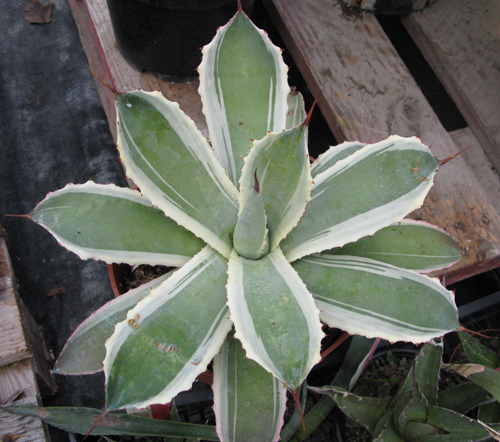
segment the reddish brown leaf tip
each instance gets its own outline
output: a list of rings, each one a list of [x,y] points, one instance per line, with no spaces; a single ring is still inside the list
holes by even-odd
[[[122,92],[118,92],[117,89],[108,83],[103,79],[89,66],[89,68],[93,75],[106,87],[115,95],[115,97],[120,94],[124,94]]]
[[[243,8],[242,7],[241,0],[239,0],[237,1],[238,5],[238,12],[242,12]]]
[[[439,161],[441,166],[442,166],[450,161],[464,152],[470,148],[472,146],[469,146],[467,147],[455,154],[443,160],[437,160]]]
[[[26,214],[20,215],[8,214],[4,214],[4,216],[9,217],[13,217],[26,218],[30,219],[30,215],[24,215]]]
[[[308,114],[305,120],[302,124],[305,128],[306,127],[309,125],[310,119],[311,121],[313,111],[317,103],[319,98],[323,91],[321,90],[319,94],[317,95],[313,104],[310,109]]]

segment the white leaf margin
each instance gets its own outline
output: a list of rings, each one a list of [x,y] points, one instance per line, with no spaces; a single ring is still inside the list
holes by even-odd
[[[99,249],[84,247],[71,242],[57,234],[47,226],[37,221],[36,222],[50,232],[60,245],[79,256],[83,260],[94,259],[103,261],[108,264],[117,263],[125,263],[133,265],[145,264],[154,265],[163,265],[175,267],[180,267],[189,261],[193,257],[187,256],[158,253],[138,252],[118,250]],[[150,208],[154,206],[148,198],[142,195],[138,191],[126,188],[122,188],[112,184],[97,184],[91,181],[81,184],[68,184],[63,188],[54,192],[51,192],[36,206],[35,211],[45,202],[53,198],[66,193],[82,193],[107,196],[124,199]]]
[[[115,359],[122,345],[134,330],[129,324],[129,320],[134,320],[137,314],[141,317],[146,317],[157,309],[159,305],[166,302],[179,294],[181,288],[187,284],[202,271],[196,268],[203,262],[203,269],[210,265],[216,258],[216,251],[207,245],[204,249],[192,258],[189,262],[178,270],[157,288],[152,290],[149,295],[137,304],[133,309],[128,312],[126,320],[117,324],[114,333],[106,342],[106,357],[103,364],[107,384],[108,377]],[[206,370],[207,366],[220,349],[232,326],[232,322],[229,318],[229,310],[225,305],[214,321],[210,330],[202,344],[196,351],[185,365],[185,370],[180,371],[171,383],[163,390],[155,396],[141,402],[127,404],[126,407],[144,408],[149,405],[169,403],[179,392],[190,389],[197,376]],[[167,297],[163,296],[163,287],[166,283],[179,288]]]

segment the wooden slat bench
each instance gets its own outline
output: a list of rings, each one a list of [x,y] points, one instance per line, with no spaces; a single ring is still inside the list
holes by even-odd
[[[498,140],[498,119],[489,119],[481,136],[470,120],[471,132],[450,136],[443,127],[374,16],[367,13],[353,15],[346,12],[341,0],[262,0],[313,94],[321,94],[319,100],[320,108],[337,140],[359,140],[363,142],[376,142],[392,134],[406,136],[417,135],[430,146],[438,159],[445,159],[461,150],[460,140],[473,140],[474,145],[469,151],[444,166],[440,172],[423,208],[413,213],[412,217],[426,220],[443,228],[458,240],[464,251],[464,258],[460,263],[440,274],[448,284],[500,266],[500,216],[485,192],[482,183],[492,183],[491,195],[498,195],[500,183],[486,161],[479,162],[473,170],[467,162],[468,155],[476,157],[492,150],[483,139]],[[197,83],[173,83],[161,81],[155,74],[137,72],[124,61],[116,48],[105,0],[69,0],[90,65],[99,76],[120,91],[138,89],[161,90],[167,98],[179,102],[184,111],[193,118],[205,135],[206,128],[197,91]],[[113,94],[98,82],[99,91],[113,134],[115,122],[115,108]],[[475,113],[498,114],[500,96],[497,83],[496,87],[489,90],[495,98],[487,102],[478,100]],[[404,21],[406,25],[428,35],[434,31],[425,27],[427,10]],[[442,65],[443,75],[455,66],[450,63]],[[494,4],[496,0],[480,0],[481,7]],[[436,5],[456,2],[452,0],[437,0]],[[499,20],[498,7],[490,9]],[[454,32],[452,24],[448,23],[447,32]],[[477,0],[461,0],[466,5]],[[459,21],[460,16],[448,16]],[[482,176],[483,181],[479,182],[476,175]],[[483,85],[478,89],[487,90],[487,86]],[[476,93],[473,89],[470,93],[473,98]]]

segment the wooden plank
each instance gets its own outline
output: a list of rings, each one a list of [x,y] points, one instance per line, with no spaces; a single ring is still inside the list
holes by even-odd
[[[39,419],[35,417],[23,416],[10,413],[0,409],[0,439],[5,442],[9,441],[22,442],[49,442],[50,439],[45,427]],[[36,397],[30,397],[16,402],[16,405],[37,405]]]
[[[464,159],[474,173],[495,211],[500,214],[500,176],[494,167],[477,139],[470,128],[466,128],[457,130],[450,133],[451,138],[460,150],[467,149],[463,154]]]
[[[98,76],[120,92],[141,89],[149,91],[160,90],[166,98],[179,103],[182,110],[193,119],[202,132],[207,136],[206,123],[201,109],[201,102],[198,92],[198,81],[186,82],[170,82],[162,81],[158,75],[148,72],[139,72],[130,66],[122,57],[116,45],[108,9],[105,0],[69,0],[69,1],[90,66]],[[116,140],[116,129],[115,125],[116,117],[114,94],[100,82],[96,80],[97,88],[110,124],[111,131]]]
[[[439,0],[430,7],[418,13],[412,14],[402,20],[406,28],[458,107],[476,137],[498,171],[500,171],[500,2],[496,0]]]
[[[19,403],[38,404],[39,396],[37,378],[43,381],[51,390],[55,391],[56,387],[49,371],[48,362],[48,353],[39,333],[37,326],[19,297],[16,288],[12,264],[9,257],[3,231],[0,225],[0,373],[0,404],[6,404],[14,395],[22,398]],[[25,418],[13,415],[4,411],[0,411],[0,439],[5,440],[30,441],[44,441],[49,440],[45,425],[39,419]]]
[[[340,0],[264,0],[265,5],[313,94],[320,94],[319,105],[337,139],[373,142],[383,139],[392,133],[403,136],[418,135],[426,144],[431,145],[435,156],[443,160],[459,151],[441,124],[375,18],[367,13],[352,15],[346,12]],[[458,240],[464,251],[464,257],[461,262],[444,272],[448,284],[500,265],[500,218],[484,194],[479,183],[463,158],[458,157],[442,168],[423,208],[412,215],[440,226]]]

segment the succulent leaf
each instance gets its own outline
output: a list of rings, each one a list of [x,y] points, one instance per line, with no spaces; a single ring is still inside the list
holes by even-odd
[[[320,393],[327,394],[332,397],[339,408],[349,417],[372,433],[377,423],[386,412],[391,401],[391,398],[381,398],[361,396],[349,392],[342,388],[334,386],[325,386],[323,387],[311,387],[312,390]]]
[[[83,259],[97,259],[110,263],[149,264],[154,265],[181,266],[202,249],[204,242],[169,218],[161,211],[152,207],[152,203],[138,192],[113,185],[102,185],[88,182],[82,185],[68,185],[62,189],[49,194],[30,214],[30,218],[45,228],[65,247]]]
[[[102,370],[106,353],[105,342],[113,334],[116,323],[126,320],[127,311],[134,307],[137,303],[143,299],[155,288],[172,275],[172,271],[150,282],[128,292],[110,301],[91,315],[88,319],[81,323],[67,341],[56,363],[54,372],[59,374],[70,375],[90,374]]]
[[[496,369],[500,367],[500,356],[494,353],[488,349],[475,339],[467,333],[459,330],[458,334],[464,350],[468,358],[472,363],[476,364],[480,364],[493,369]]]
[[[270,242],[270,250],[273,251],[284,237],[295,227],[302,216],[306,206],[310,199],[310,195],[312,182],[307,151],[307,127],[303,125],[296,128],[277,133],[269,133],[261,140],[255,142],[250,153],[246,158],[240,182],[241,194],[241,201],[245,201],[253,188],[254,180],[254,172],[257,171],[257,176],[268,222]]]
[[[307,255],[343,245],[357,240],[393,223],[401,221],[407,214],[421,206],[427,193],[432,185],[434,176],[440,164],[433,156],[428,148],[415,137],[409,138],[391,136],[387,139],[375,144],[369,144],[334,165],[314,178],[314,184],[312,190],[312,199],[298,228],[293,230],[280,245],[289,262]]]
[[[245,357],[245,352],[240,341],[232,337],[228,337],[220,352],[214,359],[214,381],[213,385],[214,395],[214,407],[217,423],[217,431],[222,442],[228,442],[242,441],[249,442],[261,442],[264,434],[269,442],[279,441],[280,430],[283,424],[283,416],[286,409],[286,389],[278,380],[255,362]]]
[[[287,68],[282,59],[281,50],[272,44],[265,32],[257,28],[243,12],[238,12],[230,22],[218,30],[217,35],[211,43],[203,48],[203,60],[199,67],[200,81],[199,93],[201,95],[211,141],[217,157],[233,183],[237,186],[243,164],[243,159],[251,146],[251,141],[264,137],[269,131],[278,132],[286,128],[287,100],[290,89],[287,82]]]
[[[174,422],[165,420],[146,418],[146,417],[124,413],[107,414],[94,428],[94,424],[102,414],[102,411],[90,408],[76,407],[40,407],[29,405],[17,406],[4,407],[10,412],[26,416],[35,416],[60,429],[80,434],[86,434],[93,428],[92,435],[116,435],[147,436],[176,436],[181,438],[192,437],[204,440],[219,441],[213,426]]]
[[[494,396],[497,401],[500,401],[500,371],[478,364],[462,364],[458,365],[451,365],[447,367],[447,370],[454,372],[468,379],[483,388]]]
[[[442,408],[446,408],[461,414],[465,414],[473,408],[485,403],[491,399],[491,395],[485,390],[479,386],[471,382],[467,382],[454,386],[442,391],[438,395],[438,406]],[[492,420],[488,420],[480,419],[489,422],[493,422]]]
[[[296,390],[312,367],[320,360],[320,343],[323,336],[318,312],[311,296],[304,284],[282,254],[278,247],[275,251],[258,260],[244,259],[233,252],[229,261],[227,290],[229,307],[236,331],[236,336],[242,343],[248,357],[256,361],[269,372],[279,379],[291,390]]]
[[[180,109],[178,104],[168,101],[158,92],[135,91],[117,96],[118,106],[118,148],[127,173],[155,205],[180,224],[204,240],[224,256],[228,257],[232,248],[232,235],[236,223],[238,191],[232,184],[216,159],[207,141],[198,130],[193,122]]]
[[[442,230],[425,222],[409,220],[404,220],[399,223],[394,224],[378,231],[374,235],[364,237],[355,242],[323,252],[335,255],[348,255],[368,258],[394,265],[398,267],[423,272],[428,272],[450,266],[461,259],[461,249],[451,236]]]
[[[113,335],[106,343],[107,354],[104,363],[107,403],[108,410],[126,407],[142,407],[156,403],[167,403],[179,392],[190,388],[192,383],[217,353],[231,327],[226,302],[227,261],[207,245],[201,252],[153,291],[133,309],[128,312],[127,320],[118,324]],[[193,305],[200,313],[193,316]]]
[[[338,161],[346,158],[355,152],[363,148],[366,144],[357,141],[351,142],[347,141],[335,146],[332,146],[325,152],[318,157],[311,166],[311,175],[314,177],[319,174],[326,171],[329,168],[336,164]]]
[[[303,97],[301,93],[295,92],[294,93],[290,92],[287,97],[288,110],[286,114],[286,129],[291,129],[300,125],[306,120],[307,114],[305,110],[305,105]]]
[[[380,337],[393,342],[402,340],[420,343],[459,328],[458,314],[454,301],[453,294],[444,288],[437,279],[432,279],[420,274],[376,261],[357,257],[325,255],[311,255],[292,264],[315,298],[316,304],[321,312],[321,319],[330,326],[340,328],[352,334],[360,334],[367,337]]]

